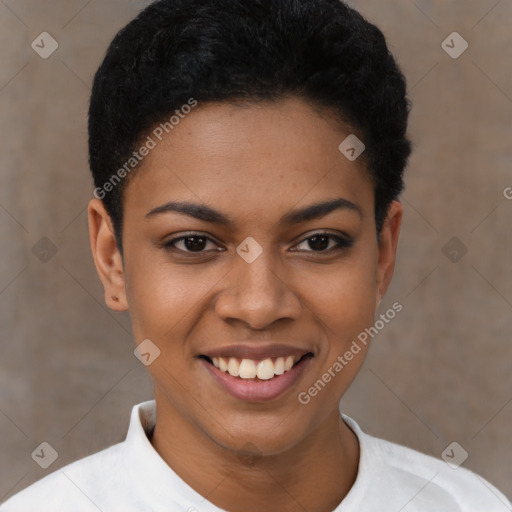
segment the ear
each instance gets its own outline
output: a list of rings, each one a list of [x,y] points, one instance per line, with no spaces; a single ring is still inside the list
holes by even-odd
[[[392,201],[382,228],[378,248],[377,279],[377,285],[376,308],[377,309],[390,284],[394,271],[399,237],[403,214],[403,208],[401,203],[397,201]]]
[[[90,242],[92,253],[97,271],[104,288],[105,294],[105,302],[110,309],[117,311],[124,311],[128,309],[125,286],[125,277],[122,258],[116,242],[112,221],[101,200],[94,198],[89,202],[88,211]]]

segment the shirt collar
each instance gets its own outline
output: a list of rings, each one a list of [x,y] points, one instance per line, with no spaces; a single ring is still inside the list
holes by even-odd
[[[188,510],[196,512],[226,512],[208,501],[191,487],[174,472],[160,456],[154,448],[148,438],[156,423],[156,402],[152,400],[137,405],[133,407],[128,431],[125,443],[125,461],[127,469],[130,473],[132,482],[145,502],[151,505],[151,509],[160,510]]]
[[[227,512],[211,503],[198,493],[176,474],[159,455],[152,445],[149,439],[156,423],[156,405],[154,399],[134,406],[131,413],[130,423],[125,443],[125,459],[126,467],[130,474],[132,482],[145,502],[150,504],[155,509],[170,510],[174,507],[195,512]],[[368,436],[362,432],[358,424],[351,418],[342,413],[342,418],[355,434],[359,441],[360,455],[358,471],[356,481],[343,501],[333,512],[342,512],[360,504],[361,497],[365,495],[366,488],[369,484],[372,464],[376,462],[370,460]]]

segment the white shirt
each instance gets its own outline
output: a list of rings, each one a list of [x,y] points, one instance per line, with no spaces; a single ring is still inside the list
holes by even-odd
[[[68,465],[54,472],[12,497],[0,507],[0,512],[225,512],[205,499],[177,475],[164,461],[152,446],[147,436],[156,423],[155,401],[148,401],[135,406],[132,411],[130,425],[125,441]],[[346,497],[333,512],[503,512],[512,510],[512,506],[502,493],[485,480],[465,468],[452,469],[447,463],[405,447],[373,437],[362,432],[356,422],[343,414],[343,419],[357,435],[360,446],[360,460],[356,481]]]

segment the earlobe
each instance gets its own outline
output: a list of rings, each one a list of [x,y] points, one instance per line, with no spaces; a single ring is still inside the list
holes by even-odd
[[[402,222],[403,210],[401,203],[397,201],[393,201],[390,206],[380,234],[378,250],[377,277],[377,295],[376,299],[377,307],[385,294],[393,276],[399,237]]]
[[[105,293],[105,301],[108,307],[116,311],[124,311],[128,309],[125,286],[125,278],[122,258],[119,250],[117,246],[115,234],[112,222],[101,200],[95,198],[90,201],[88,208],[89,230],[91,248],[96,268],[103,285]]]

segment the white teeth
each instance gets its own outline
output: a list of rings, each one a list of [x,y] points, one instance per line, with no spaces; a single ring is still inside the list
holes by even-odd
[[[243,379],[252,379],[257,378],[261,380],[268,380],[277,375],[281,375],[285,372],[290,370],[299,357],[293,356],[279,357],[274,360],[269,358],[259,361],[248,359],[244,359],[240,360],[236,358],[216,357],[212,358],[213,365],[222,371],[228,373],[234,377],[239,377]]]
[[[255,378],[257,374],[256,365],[254,361],[249,359],[243,359],[240,364],[239,369],[239,377],[244,379],[248,379]]]
[[[228,373],[234,377],[237,377],[239,374],[239,366],[240,366],[237,360],[233,358],[230,358],[228,364]]]
[[[274,364],[270,358],[264,360],[259,362],[257,366],[257,377],[262,380],[268,380],[274,377],[275,373],[275,368]]]
[[[215,360],[216,358],[213,359],[214,365],[221,369],[223,372],[227,372],[228,370],[228,364],[225,359],[221,357],[220,359],[219,357],[219,363],[218,367],[215,363]]]
[[[274,372],[276,375],[280,375],[284,373],[285,369],[284,358],[282,357],[278,357],[274,365]]]

